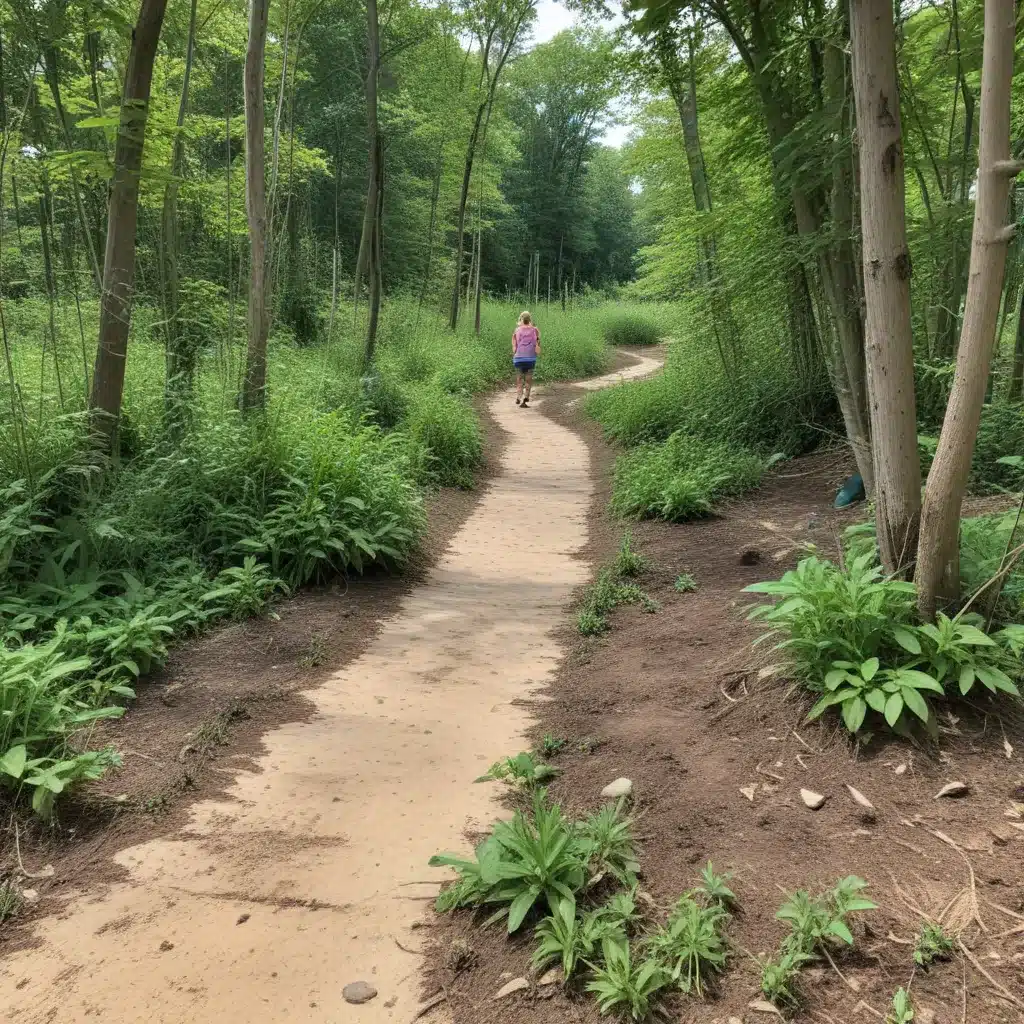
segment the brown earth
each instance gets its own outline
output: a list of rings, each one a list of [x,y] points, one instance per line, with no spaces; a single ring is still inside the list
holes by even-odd
[[[728,930],[733,953],[717,991],[705,1003],[677,996],[663,1019],[721,1024],[772,1020],[748,1005],[760,996],[757,957],[776,949],[786,930],[773,916],[788,892],[803,888],[819,893],[850,873],[864,877],[880,910],[859,916],[855,948],[803,972],[804,1007],[794,1019],[834,1024],[884,1018],[896,987],[910,985],[919,1011],[914,1024],[1007,1024],[1024,1020],[1024,832],[1014,804],[1024,798],[1024,727],[1007,705],[962,707],[943,723],[938,751],[880,735],[854,746],[832,720],[808,726],[803,720],[810,702],[775,675],[759,674],[773,656],[750,647],[760,630],[745,620],[746,584],[780,576],[810,545],[834,554],[838,535],[858,512],[834,513],[830,500],[851,469],[841,454],[825,452],[784,464],[754,495],[723,508],[718,518],[683,525],[649,522],[632,526],[634,545],[652,564],[641,585],[661,607],[656,615],[629,606],[613,613],[611,633],[599,639],[581,639],[566,613],[558,636],[568,655],[535,711],[534,744],[547,733],[569,741],[555,762],[563,771],[549,792],[579,816],[599,806],[601,788],[621,775],[632,779],[642,845],[643,885],[664,914],[710,859],[718,871],[729,871],[741,905]],[[434,959],[423,995],[442,991],[456,1024],[544,1024],[602,1020],[591,996],[538,986],[530,972],[531,930],[509,940],[500,925],[486,930],[466,911],[433,922]],[[613,454],[574,405],[557,416],[587,438],[599,483],[584,558],[596,566],[614,557],[624,529],[607,515]],[[939,917],[953,925],[960,921],[968,955],[915,972],[911,954],[923,914]],[[468,942],[474,951],[468,968],[451,970],[451,943]],[[945,782],[966,781],[971,792],[963,799],[934,799]],[[505,981],[522,976],[531,980],[531,989],[494,1002]],[[684,570],[698,580],[698,592],[679,595],[672,584]],[[824,808],[812,812],[800,800],[801,787],[827,796]],[[854,785],[875,807],[870,812],[856,803],[845,786]]]

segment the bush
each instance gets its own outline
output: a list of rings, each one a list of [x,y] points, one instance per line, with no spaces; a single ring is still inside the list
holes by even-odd
[[[656,323],[637,313],[628,312],[616,314],[602,324],[602,333],[607,343],[613,346],[644,346],[658,344],[662,337],[662,331]]]
[[[738,494],[757,486],[764,469],[764,462],[753,452],[679,431],[662,443],[645,444],[620,457],[616,466],[614,488],[611,504],[613,511],[622,516],[640,518],[660,518],[674,522],[713,515],[713,501],[719,497]]]
[[[421,480],[445,486],[472,488],[475,471],[483,464],[483,441],[477,418],[470,404],[462,398],[421,387],[413,393],[408,416],[403,427],[414,443],[425,452],[425,460],[420,470]]]

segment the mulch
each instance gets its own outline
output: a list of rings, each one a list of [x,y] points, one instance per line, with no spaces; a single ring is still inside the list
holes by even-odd
[[[776,949],[787,929],[773,915],[789,893],[801,888],[820,893],[850,873],[865,878],[879,910],[856,916],[856,946],[802,972],[803,1006],[793,1019],[838,1024],[884,1018],[896,988],[910,985],[919,1012],[914,1024],[1007,1024],[1024,1020],[1024,839],[1014,805],[1024,799],[1024,722],[1005,705],[958,706],[943,721],[939,748],[918,746],[881,734],[854,745],[832,719],[808,725],[804,719],[811,702],[771,669],[772,651],[750,646],[761,631],[745,618],[747,584],[780,576],[812,546],[832,555],[843,528],[864,511],[834,512],[831,499],[851,468],[842,452],[820,452],[778,467],[758,491],[719,509],[716,518],[680,525],[652,522],[632,525],[634,545],[652,564],[641,585],[661,607],[655,615],[633,606],[614,611],[609,635],[583,640],[572,626],[571,606],[556,629],[567,653],[536,710],[535,745],[548,733],[569,741],[555,762],[561,770],[549,793],[576,816],[597,808],[603,786],[622,775],[631,778],[642,848],[643,886],[661,909],[670,907],[711,859],[717,871],[729,871],[741,906],[729,925],[730,961],[716,991],[705,1001],[677,996],[668,1002],[666,1020],[728,1024],[772,1020],[748,1005],[760,997],[757,958]],[[592,997],[555,986],[538,987],[530,971],[531,929],[508,939],[500,926],[484,930],[469,911],[431,920],[433,951],[423,997],[442,991],[455,1024],[543,1024],[602,1020]],[[615,556],[624,528],[606,513],[615,456],[566,390],[553,415],[586,436],[598,485],[585,558],[595,567]],[[911,946],[924,914],[936,917],[956,899],[951,915],[974,919],[962,933],[969,954],[915,972]],[[945,782],[965,781],[970,793],[961,799],[934,799]],[[532,987],[496,1002],[493,997],[509,979],[529,978]],[[801,787],[827,796],[823,808],[813,812],[800,800]],[[679,595],[672,584],[684,570],[696,578],[699,590]],[[469,944],[473,955],[451,955],[454,942]],[[867,797],[874,809],[859,806],[847,786]]]

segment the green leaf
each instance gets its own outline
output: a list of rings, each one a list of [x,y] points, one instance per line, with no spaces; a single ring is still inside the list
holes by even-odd
[[[892,630],[893,636],[897,643],[905,650],[912,654],[917,655],[921,653],[921,647],[920,642],[915,634],[912,630],[902,626],[894,626]]]
[[[864,697],[871,709],[881,714],[884,713],[887,702],[885,693],[880,689],[869,689],[864,692]]]
[[[904,702],[900,693],[894,693],[888,699],[885,705],[884,716],[890,727],[894,727],[903,712]]]
[[[959,686],[961,694],[966,695],[972,687],[975,681],[975,671],[973,666],[969,665],[962,666],[959,676]]]
[[[509,934],[515,932],[520,926],[539,895],[539,891],[535,886],[519,894],[512,902],[509,908],[508,926],[507,930]]]
[[[878,671],[880,663],[878,657],[874,657],[867,660],[861,664],[860,669],[862,678],[866,681],[871,681]]]
[[[976,627],[971,625],[959,624],[957,627],[957,632],[959,639],[962,643],[974,646],[996,646],[995,641],[984,632]]]
[[[27,749],[23,744],[10,748],[0,759],[0,771],[13,778],[20,779],[24,770],[27,758]]]
[[[929,711],[928,706],[925,700],[917,690],[911,687],[904,687],[901,692],[904,702],[909,709],[913,713],[924,722],[927,722],[929,718]]]
[[[848,927],[841,919],[833,919],[830,923],[826,933],[833,935],[841,939],[851,946],[854,942],[853,936]]]
[[[858,695],[844,704],[842,714],[844,722],[851,733],[855,733],[860,729],[866,715],[867,705],[864,699]]]

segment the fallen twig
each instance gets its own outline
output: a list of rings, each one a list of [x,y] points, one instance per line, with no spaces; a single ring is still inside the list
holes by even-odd
[[[425,1002],[416,1012],[411,1019],[410,1024],[422,1018],[441,1003],[447,1000],[447,994],[443,989]]]
[[[1003,998],[1020,1008],[1024,1009],[1024,1003],[1015,996],[999,983],[992,976],[980,963],[974,955],[960,939],[958,939],[958,946],[966,958],[970,961],[972,965],[993,987]]]

